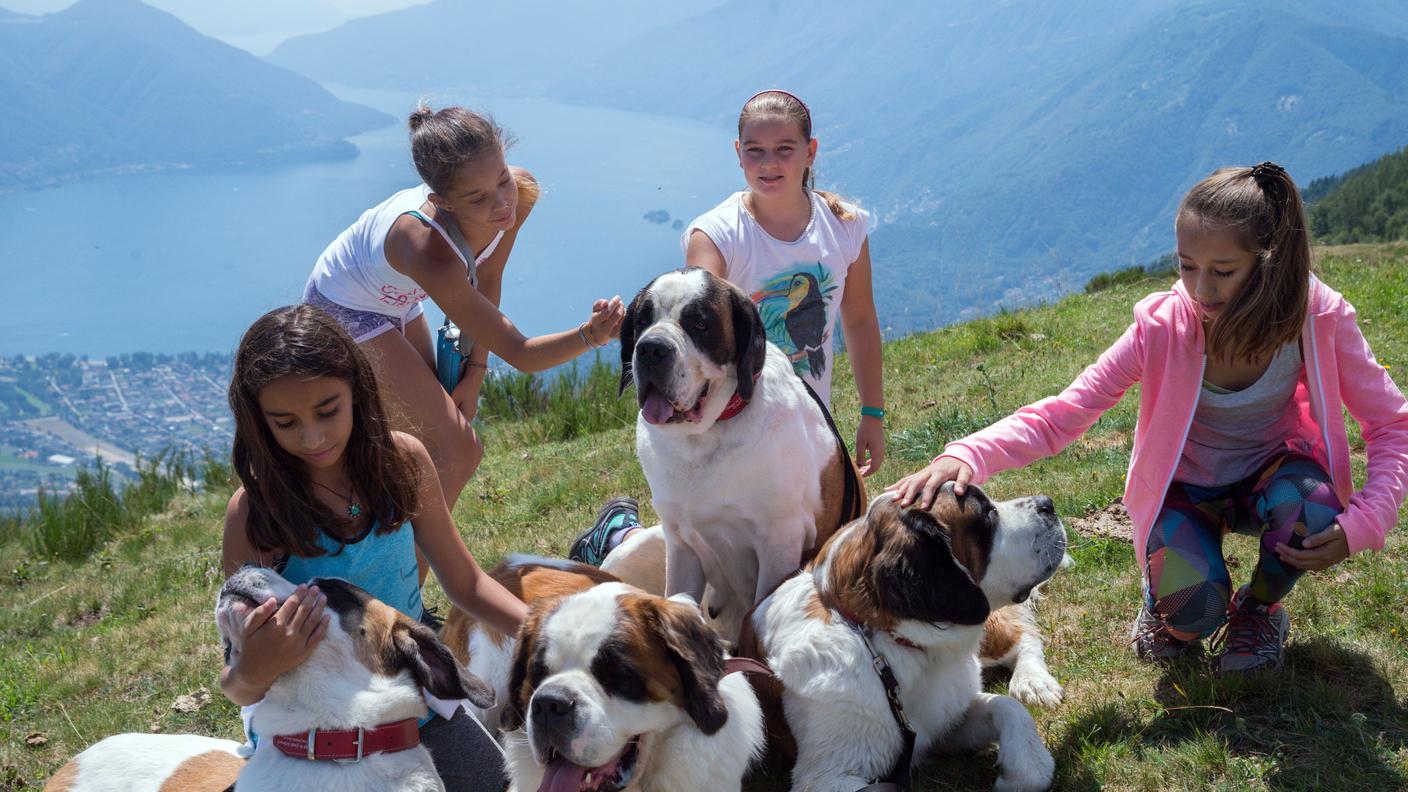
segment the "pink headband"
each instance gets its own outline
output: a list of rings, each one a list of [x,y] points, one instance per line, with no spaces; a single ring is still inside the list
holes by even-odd
[[[810,110],[804,101],[792,93],[782,89],[772,88],[774,89],[766,89],[755,94],[746,101],[744,107],[760,96],[770,93],[779,93],[791,98],[803,107],[809,126],[811,125],[811,121]]]

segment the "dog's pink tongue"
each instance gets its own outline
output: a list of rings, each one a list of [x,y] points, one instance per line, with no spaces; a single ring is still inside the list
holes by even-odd
[[[666,423],[674,415],[674,406],[659,391],[652,391],[647,397],[641,408],[642,415],[648,423],[655,425]]]
[[[559,758],[549,764],[538,792],[579,792],[588,769],[571,763],[564,759]]]

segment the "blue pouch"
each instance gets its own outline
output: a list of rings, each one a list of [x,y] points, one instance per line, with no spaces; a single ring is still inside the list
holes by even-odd
[[[462,332],[448,317],[438,331],[436,343],[436,377],[448,393],[452,393],[462,378],[466,356],[461,350]]]

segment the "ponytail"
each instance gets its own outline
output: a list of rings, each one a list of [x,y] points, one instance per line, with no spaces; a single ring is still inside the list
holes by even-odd
[[[454,105],[434,111],[422,101],[409,116],[407,123],[411,133],[412,158],[417,172],[432,191],[444,195],[452,190],[456,174],[465,163],[489,151],[503,151],[513,144],[513,138],[490,117]]]

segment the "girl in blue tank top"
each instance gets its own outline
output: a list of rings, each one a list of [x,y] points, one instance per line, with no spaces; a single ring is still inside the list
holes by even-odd
[[[526,606],[481,570],[454,526],[426,446],[412,436],[391,430],[370,364],[352,338],[330,316],[309,304],[272,310],[247,330],[237,350],[229,397],[236,424],[232,465],[243,486],[232,495],[224,521],[223,560],[227,576],[249,562],[280,568],[286,579],[301,584],[318,576],[346,578],[412,618],[423,617],[416,549],[428,559],[451,603],[500,630],[513,635],[526,614]],[[302,585],[281,607],[272,599],[256,608],[233,630],[234,646],[220,679],[223,692],[241,707],[258,703],[276,677],[306,660],[326,632],[325,598],[316,587]],[[422,736],[448,789],[502,789],[502,761],[490,738],[458,710],[450,720],[435,718],[422,727]]]

